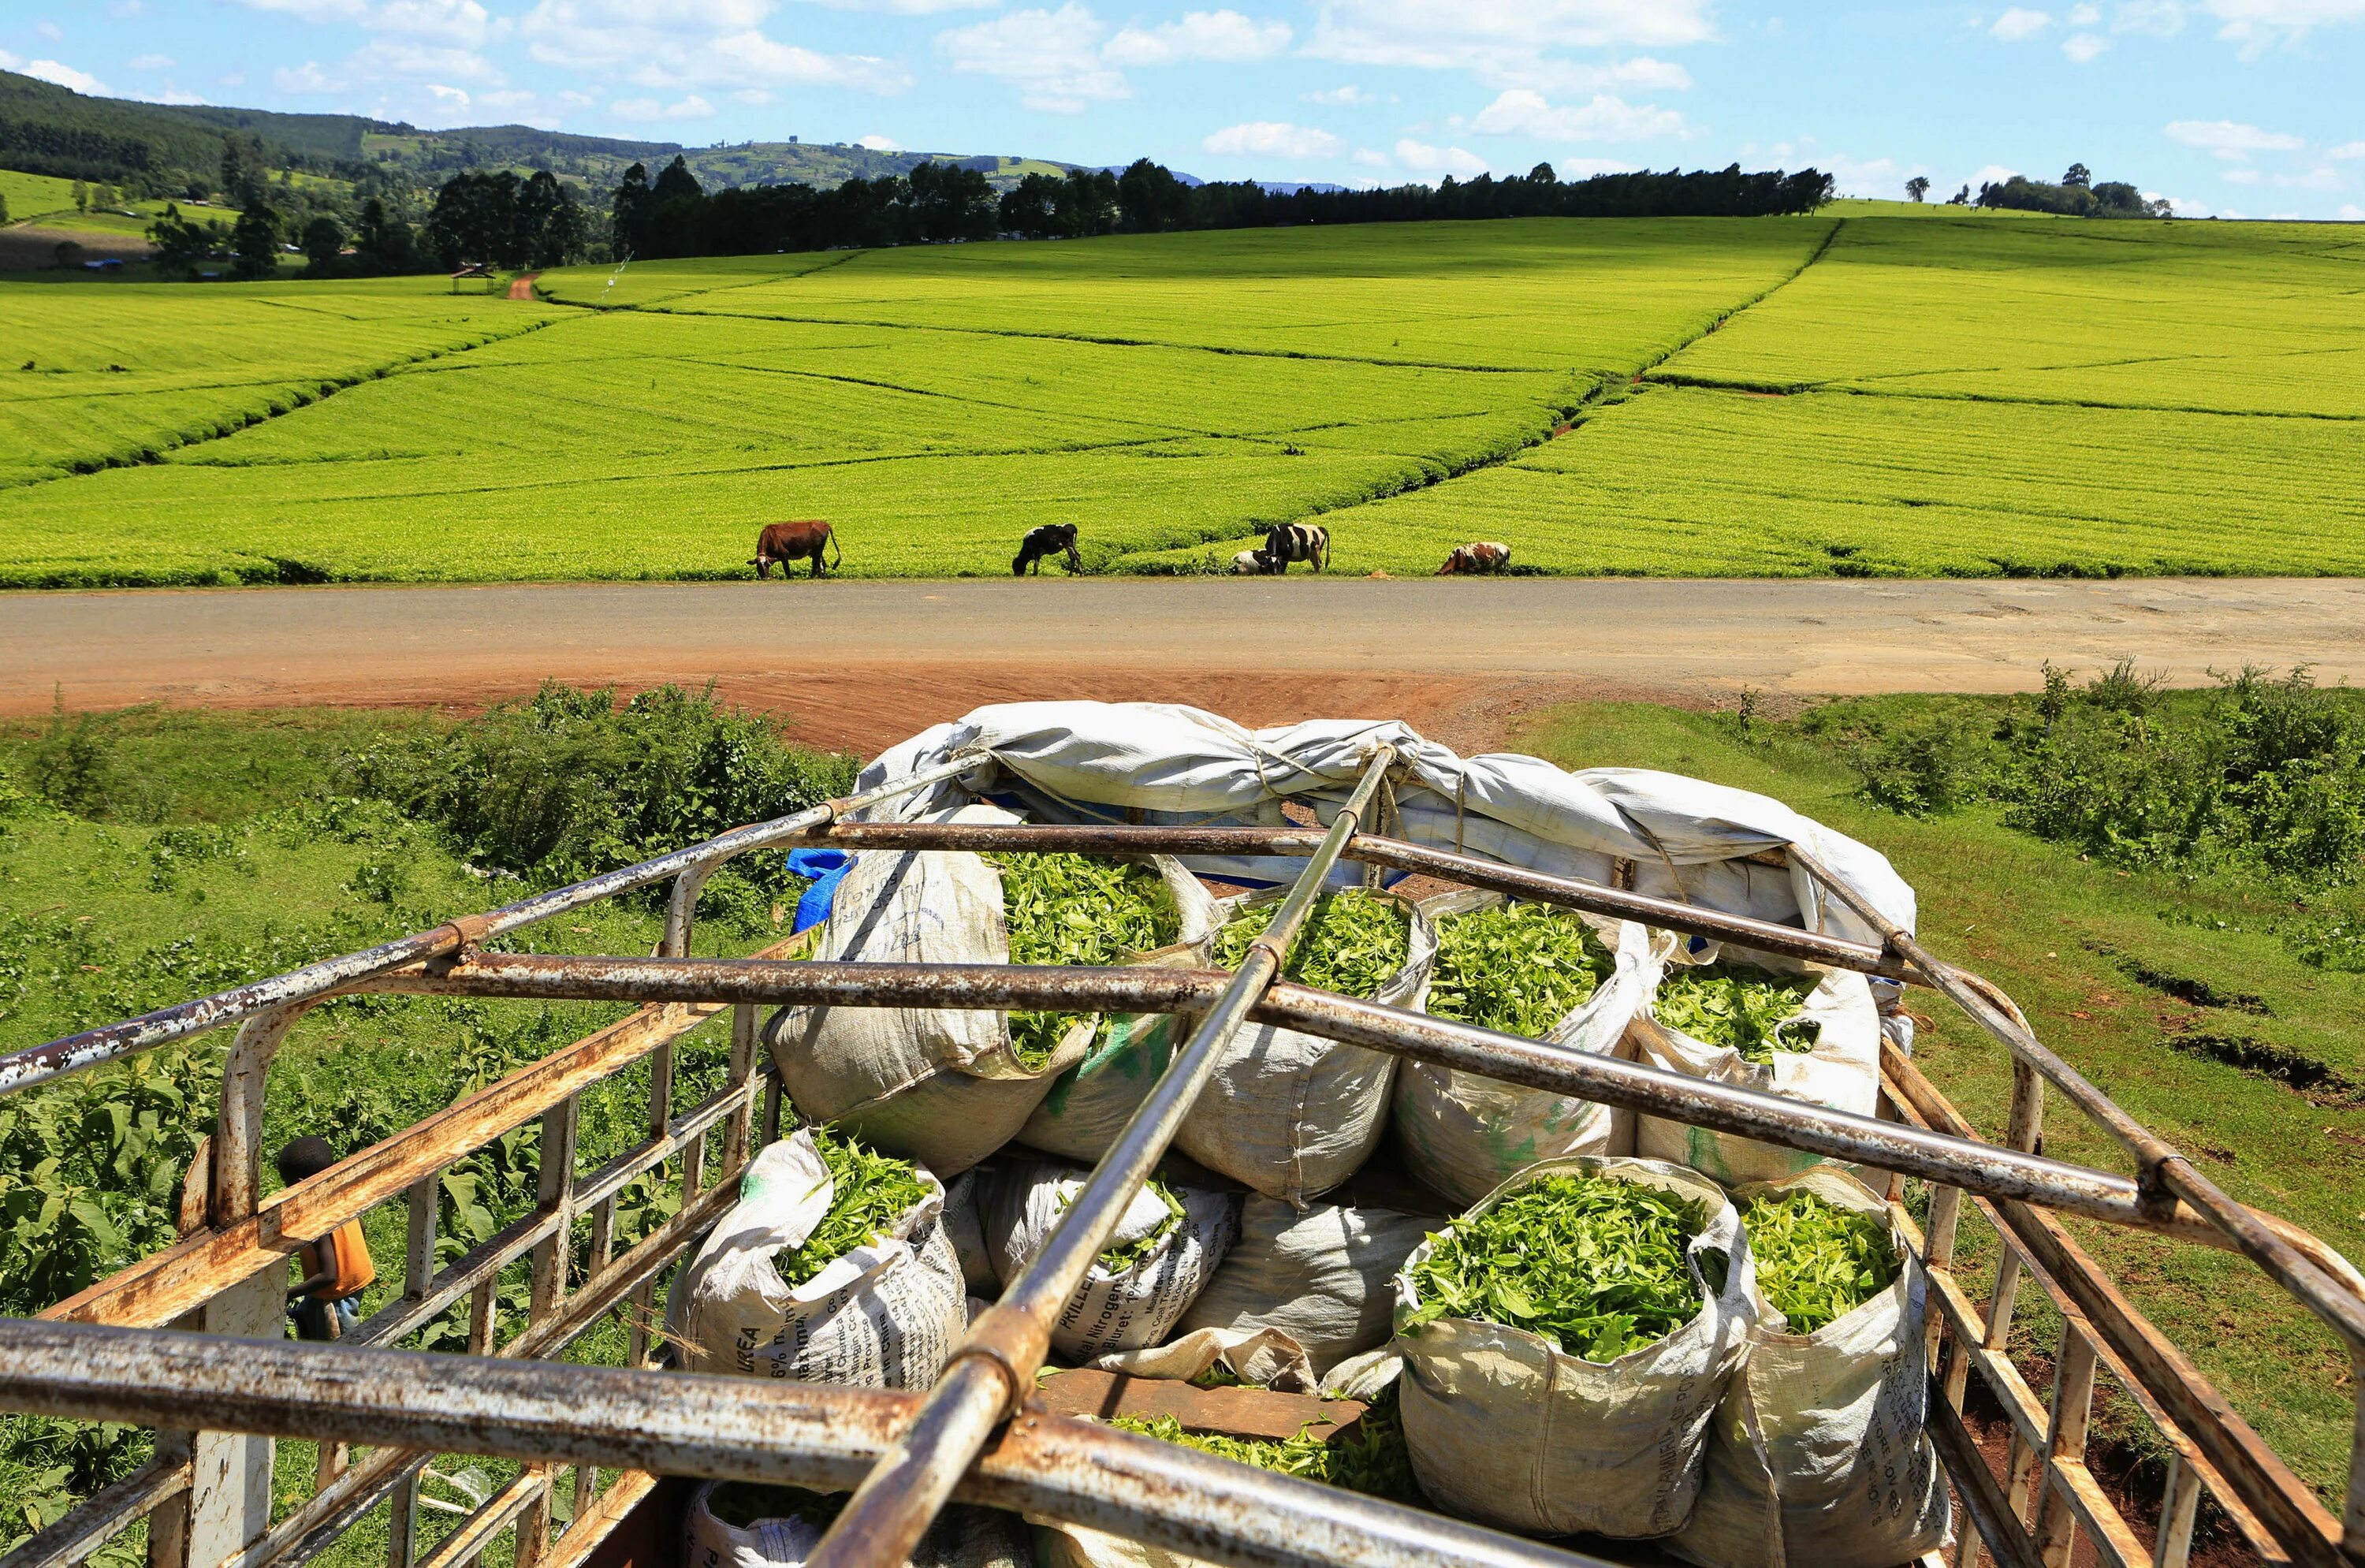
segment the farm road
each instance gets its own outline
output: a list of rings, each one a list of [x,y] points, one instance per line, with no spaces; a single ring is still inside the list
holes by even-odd
[[[2365,581],[2341,579],[1900,580],[1367,580],[1295,576],[1277,580],[1068,579],[375,587],[14,594],[0,601],[0,715],[148,702],[237,707],[487,702],[530,690],[544,677],[627,688],[714,679],[729,700],[795,718],[805,739],[867,752],[981,703],[1044,697],[1193,702],[1257,724],[1317,714],[1397,716],[1461,748],[1500,745],[1515,714],[1557,699],[1630,696],[1705,706],[1752,686],[1777,699],[1883,691],[2001,691],[2034,688],[2043,661],[2090,670],[2126,657],[2188,685],[2245,664],[2314,666],[2320,680],[2365,683]]]

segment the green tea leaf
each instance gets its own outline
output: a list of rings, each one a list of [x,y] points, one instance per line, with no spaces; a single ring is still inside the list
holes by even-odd
[[[1328,1443],[1318,1435],[1320,1424],[1309,1424],[1292,1438],[1276,1441],[1187,1431],[1171,1416],[1112,1417],[1108,1424],[1234,1461],[1368,1495],[1419,1506],[1427,1504],[1413,1476],[1398,1412],[1397,1389],[1393,1384],[1371,1400],[1351,1436]]]
[[[1760,1292],[1788,1320],[1790,1334],[1811,1334],[1889,1288],[1898,1275],[1899,1260],[1886,1225],[1877,1216],[1841,1208],[1801,1188],[1779,1193],[1755,1195],[1741,1215],[1755,1259]]]
[[[782,1251],[775,1264],[783,1282],[793,1287],[813,1279],[830,1262],[879,1236],[890,1232],[898,1220],[925,1195],[911,1163],[875,1153],[853,1137],[817,1125],[808,1129],[833,1178],[833,1200],[827,1214],[801,1248]]]
[[[1615,969],[1615,958],[1605,942],[1577,914],[1542,905],[1509,902],[1442,917],[1438,923],[1439,946],[1426,1010],[1435,1015],[1531,1038],[1544,1036],[1566,1015],[1587,1002]]]
[[[1010,961],[1016,964],[1101,966],[1117,964],[1175,941],[1180,933],[1180,914],[1162,877],[1153,866],[1068,854],[996,854],[982,857],[1001,873]],[[1085,1014],[1062,1012],[1020,1012],[1010,1014],[1012,1047],[1021,1064],[1034,1070],[1045,1066],[1063,1036]]]
[[[1785,976],[1742,964],[1721,961],[1704,966],[1675,966],[1668,969],[1652,1005],[1652,1014],[1661,1024],[1708,1044],[1732,1048],[1748,1061],[1769,1066],[1777,1050],[1801,1053],[1812,1050],[1820,1038],[1820,1023],[1795,1016],[1820,982],[1815,975]]]
[[[1465,1216],[1430,1238],[1435,1246],[1412,1280],[1423,1301],[1406,1325],[1407,1330],[1443,1316],[1475,1317],[1542,1335],[1586,1360],[1605,1361],[1660,1339],[1698,1315],[1703,1303],[1685,1260],[1687,1246],[1707,1223],[1700,1205],[1658,1189],[1608,1177],[1557,1173],[1530,1182],[1479,1215]]]
[[[1407,963],[1409,954],[1409,917],[1401,902],[1355,890],[1319,896],[1290,949],[1283,979],[1350,997],[1371,997]],[[1264,932],[1283,901],[1277,900],[1248,910],[1217,930],[1213,957],[1219,967],[1236,970],[1253,941]]]

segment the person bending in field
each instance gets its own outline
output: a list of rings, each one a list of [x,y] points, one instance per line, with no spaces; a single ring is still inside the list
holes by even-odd
[[[358,1219],[350,1221],[319,1241],[303,1245],[296,1255],[304,1277],[287,1294],[288,1311],[300,1339],[328,1341],[341,1339],[359,1324],[358,1296],[375,1279],[375,1268]],[[318,1136],[293,1139],[278,1152],[277,1166],[284,1182],[291,1185],[331,1167],[337,1158],[328,1143]]]

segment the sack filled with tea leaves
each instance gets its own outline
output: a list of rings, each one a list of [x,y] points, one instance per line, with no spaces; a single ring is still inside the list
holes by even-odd
[[[1423,1489],[1440,1509],[1500,1528],[1543,1537],[1586,1531],[1626,1539],[1663,1535],[1681,1527],[1692,1510],[1709,1424],[1760,1311],[1747,1244],[1734,1209],[1721,1189],[1682,1167],[1631,1159],[1580,1158],[1545,1162],[1516,1176],[1415,1251],[1395,1283],[1404,1423],[1413,1467]]]
[[[1440,1016],[1537,1040],[1574,1052],[1616,1057],[1629,1054],[1627,1025],[1654,989],[1674,945],[1671,936],[1643,927],[1478,891],[1442,895],[1421,905],[1437,931],[1438,947],[1424,1010]],[[1579,1155],[1618,1156],[1632,1153],[1631,1114],[1575,1096],[1516,1085],[1460,1070],[1408,1059],[1400,1066],[1394,1095],[1394,1123],[1412,1174],[1459,1204],[1472,1204],[1515,1173],[1540,1160]]]
[[[1879,1083],[1880,1020],[1864,974],[1801,965],[1771,955],[1720,956],[1711,946],[1698,963],[1671,963],[1629,1030],[1639,1060],[1654,1067],[1863,1114],[1875,1114]],[[1822,1158],[1672,1120],[1638,1115],[1634,1152],[1640,1157],[1681,1162],[1729,1186],[1789,1176],[1821,1163]]]

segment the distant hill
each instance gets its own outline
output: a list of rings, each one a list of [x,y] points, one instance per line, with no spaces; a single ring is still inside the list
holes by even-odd
[[[435,184],[460,171],[546,168],[603,192],[635,161],[656,167],[679,155],[708,189],[779,183],[825,185],[903,173],[930,159],[978,168],[998,189],[1014,185],[1028,172],[1063,173],[1075,165],[1004,155],[876,151],[857,145],[783,140],[705,147],[579,135],[515,125],[432,130],[356,116],[300,114],[215,106],[167,106],[88,95],[19,73],[0,71],[0,168],[135,185],[149,194],[177,194],[184,185],[210,183],[219,169],[224,138],[233,132],[255,136],[275,165],[355,177],[373,170],[391,183]]]

